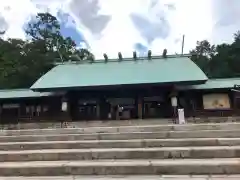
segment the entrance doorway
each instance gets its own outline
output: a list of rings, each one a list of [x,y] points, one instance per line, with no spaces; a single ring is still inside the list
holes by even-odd
[[[109,101],[111,105],[111,113],[112,119],[118,120],[122,120],[135,119],[137,115],[137,107],[134,98],[115,98],[113,99],[109,99]]]
[[[97,118],[97,102],[93,100],[83,101],[85,100],[79,100],[78,102],[77,113],[75,113],[75,117],[79,120],[96,120]]]
[[[1,123],[6,124],[11,124],[18,123],[18,120],[20,112],[20,105],[18,104],[3,104],[1,108]]]
[[[172,117],[172,109],[170,100],[166,97],[154,96],[156,97],[145,97],[143,103],[144,110],[143,113],[144,118],[167,118]]]

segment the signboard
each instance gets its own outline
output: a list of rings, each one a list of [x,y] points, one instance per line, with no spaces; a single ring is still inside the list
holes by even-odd
[[[145,102],[150,101],[148,102],[154,101],[152,102],[157,101],[163,101],[163,98],[160,96],[155,96],[151,97],[144,97],[144,100]]]
[[[178,116],[179,124],[184,124],[187,122],[185,120],[184,109],[178,109]]]
[[[206,94],[208,95],[203,95],[203,103],[204,109],[214,110],[215,109],[230,109],[230,102],[228,94]]]
[[[93,99],[82,99],[78,101],[78,104],[82,105],[93,104],[97,104],[97,101]]]
[[[19,108],[21,106],[18,104],[3,104],[2,108],[6,109],[10,109]]]
[[[135,99],[129,98],[111,98],[113,99],[108,99],[109,102],[113,105],[128,104],[128,105],[133,104],[135,103]]]

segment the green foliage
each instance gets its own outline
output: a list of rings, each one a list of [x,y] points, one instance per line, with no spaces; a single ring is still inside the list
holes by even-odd
[[[197,43],[196,48],[191,51],[190,52],[192,61],[194,61],[206,74],[209,78],[223,78],[236,77],[240,77],[240,31],[238,31],[234,36],[234,40],[232,44],[225,44],[225,43],[215,46],[216,45],[211,45],[207,40],[199,41]]]
[[[0,89],[9,88],[28,88],[39,78],[54,66],[57,61],[61,61],[62,62],[72,60],[77,61],[89,59],[91,60],[95,58],[88,50],[84,49],[77,49],[75,42],[69,37],[65,38],[60,32],[60,24],[57,18],[48,13],[39,13],[35,18],[28,23],[25,31],[27,36],[29,37],[29,40],[24,41],[19,39],[10,39],[6,40],[0,39]],[[1,36],[5,32],[0,32]]]

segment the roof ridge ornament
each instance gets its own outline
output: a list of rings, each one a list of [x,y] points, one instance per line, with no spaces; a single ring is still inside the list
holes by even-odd
[[[104,53],[103,56],[105,60],[105,63],[109,62],[108,61],[108,57],[106,53]]]
[[[137,52],[135,51],[133,51],[133,58],[136,62],[137,58]]]
[[[150,50],[148,50],[148,60],[152,60],[152,51]]]
[[[123,57],[121,52],[118,52],[118,60],[121,61],[123,60]]]
[[[167,58],[167,49],[164,49],[163,52],[162,56],[163,58]]]

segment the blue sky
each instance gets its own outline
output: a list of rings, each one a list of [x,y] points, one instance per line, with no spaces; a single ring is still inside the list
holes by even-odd
[[[127,2],[122,0],[25,0],[1,0],[0,15],[0,29],[8,29],[3,38],[25,38],[23,26],[30,18],[38,12],[49,12],[58,17],[61,22],[62,28],[62,33],[66,36],[70,36],[76,41],[79,46],[88,47],[97,57],[101,58],[103,53],[108,53],[109,57],[116,57],[120,50],[124,56],[131,56],[134,49],[143,55],[150,48],[154,54],[161,54],[164,48],[168,48],[168,53],[179,53],[181,50],[181,39],[183,34],[185,34],[185,47],[184,52],[187,52],[195,46],[197,40],[201,40],[206,39],[213,43],[231,42],[233,33],[240,29],[240,0],[141,0],[132,0]]]
[[[66,37],[70,37],[75,40],[76,44],[80,44],[83,40],[84,42],[84,37],[82,33],[76,29],[76,24],[74,20],[69,14],[64,12],[60,10],[57,14],[57,18],[60,20],[61,24],[61,33]],[[67,22],[71,21],[71,23],[69,23]]]

